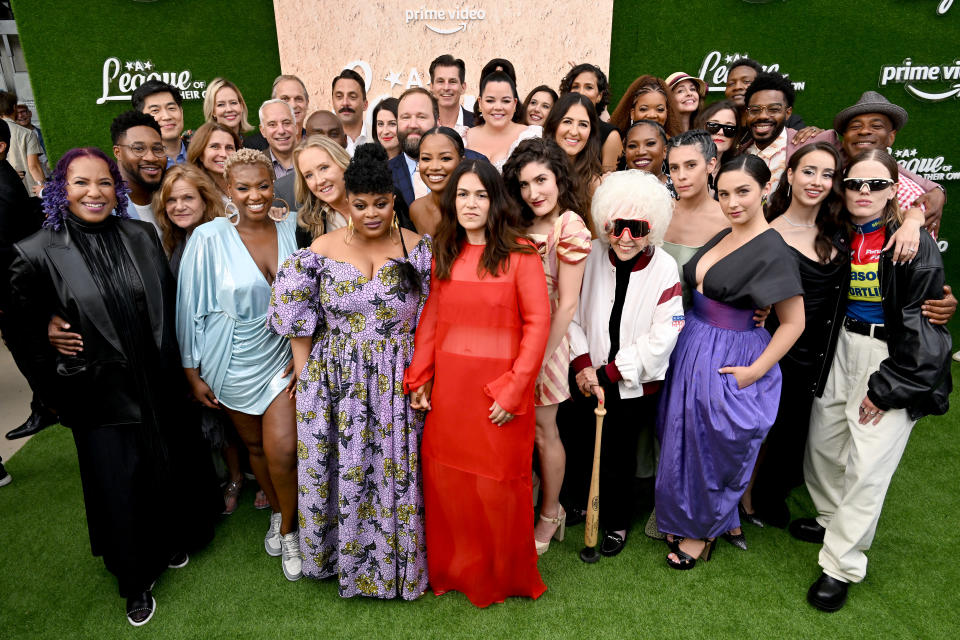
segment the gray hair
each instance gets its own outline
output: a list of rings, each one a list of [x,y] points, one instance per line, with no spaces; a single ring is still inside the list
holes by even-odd
[[[263,109],[270,104],[282,104],[289,110],[291,118],[295,123],[296,120],[293,107],[286,102],[280,99],[273,98],[262,103],[258,111],[259,121],[262,126],[264,120]]]

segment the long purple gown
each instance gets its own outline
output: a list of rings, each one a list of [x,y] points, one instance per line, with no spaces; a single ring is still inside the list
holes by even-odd
[[[658,431],[661,447],[655,494],[658,528],[665,533],[700,539],[712,538],[739,526],[737,505],[748,484],[761,443],[776,418],[780,397],[781,375],[777,364],[754,384],[740,390],[733,375],[717,373],[722,366],[748,366],[765,350],[771,335],[752,321],[754,310],[803,293],[797,265],[781,236],[771,228],[714,264],[703,277],[703,295],[696,291],[696,269],[700,258],[730,232],[728,228],[714,237],[684,265],[684,277],[693,295],[693,307],[686,315],[685,324],[671,357],[658,416]]]
[[[425,414],[412,410],[403,391],[403,377],[413,355],[413,337],[428,291],[432,255],[428,236],[409,252],[409,260],[421,275],[422,293],[412,293],[403,289],[398,265],[390,261],[368,280],[351,264],[320,256],[305,248],[286,259],[275,279],[268,321],[273,331],[289,337],[313,336],[312,351],[298,379],[296,399],[300,545],[304,575],[317,579],[336,575],[341,597],[360,595],[385,598],[417,599],[428,587],[419,452]]]

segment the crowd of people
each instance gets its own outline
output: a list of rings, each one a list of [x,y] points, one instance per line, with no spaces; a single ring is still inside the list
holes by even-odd
[[[850,583],[861,582],[887,489],[917,419],[948,410],[951,342],[945,325],[956,309],[935,240],[946,197],[943,188],[898,166],[888,152],[908,113],[872,90],[838,112],[830,130],[806,125],[795,112],[790,80],[745,57],[731,63],[725,98],[707,105],[705,82],[682,72],[637,77],[614,107],[606,74],[594,64],[577,64],[555,86],[538,85],[521,99],[512,62],[494,58],[479,72],[475,107],[464,109],[465,62],[444,54],[430,64],[430,87],[408,89],[368,110],[364,78],[347,68],[332,78],[332,109],[311,111],[309,92],[297,76],[280,75],[254,118],[238,86],[221,77],[208,84],[203,123],[185,137],[181,93],[172,85],[148,80],[110,125],[113,158],[93,147],[72,148],[42,180],[42,213],[6,157],[14,142],[9,125],[0,120],[1,263],[7,275],[0,289],[0,330],[35,395],[30,420],[7,437],[22,437],[59,421],[71,429],[76,444],[92,550],[116,577],[130,624],[145,625],[157,609],[152,586],[166,568],[179,568],[212,539],[217,516],[236,511],[245,478],[257,480],[256,507],[270,510],[263,546],[289,580],[335,578],[340,595],[411,599],[456,590],[481,608],[513,596],[539,597],[545,590],[537,559],[586,517],[593,448],[592,415],[599,402],[606,411],[598,468],[603,490],[599,554],[616,557],[634,534],[636,478],[655,478],[654,508],[641,530],[664,543],[667,567],[686,571],[711,558],[718,537],[746,552],[745,524],[780,527],[823,548],[808,601],[825,612],[843,607]],[[818,513],[792,519],[786,497],[805,482]]]

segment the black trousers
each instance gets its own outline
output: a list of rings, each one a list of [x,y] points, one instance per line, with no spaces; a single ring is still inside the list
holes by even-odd
[[[22,326],[18,318],[8,310],[0,314],[0,335],[9,350],[18,369],[27,381],[32,391],[31,411],[35,413],[42,413],[53,412],[50,403],[44,400],[44,394],[49,392],[54,388],[51,384],[53,355],[52,347],[46,346],[50,350],[47,361],[38,360],[32,350],[25,348],[25,334],[27,330],[37,331],[42,329],[36,327],[30,328]],[[41,330],[46,333],[46,326]]]
[[[660,393],[622,400],[615,389],[606,392],[605,405],[607,412],[603,423],[599,480],[600,492],[600,524],[606,531],[629,530],[633,521],[635,500],[634,494],[638,439],[644,430],[655,430],[656,414]],[[595,396],[586,397],[571,383],[572,399],[562,403],[558,411],[558,427],[565,447],[567,463],[561,498],[562,503],[576,509],[586,509],[593,462],[596,418],[594,412],[597,405]]]

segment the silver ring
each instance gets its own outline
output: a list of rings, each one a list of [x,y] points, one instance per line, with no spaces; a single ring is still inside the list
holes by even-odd
[[[878,415],[879,412],[870,412],[868,415],[872,417]]]

